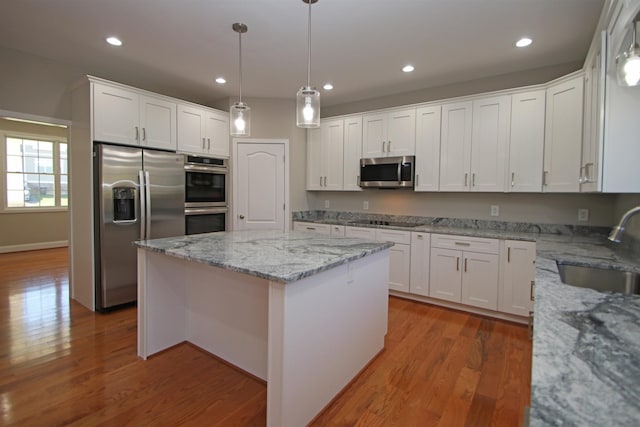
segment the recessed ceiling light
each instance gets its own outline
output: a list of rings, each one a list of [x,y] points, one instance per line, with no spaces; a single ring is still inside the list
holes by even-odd
[[[332,90],[334,88],[332,84],[331,83],[328,83],[324,84],[323,88],[326,90]]]
[[[414,66],[410,65],[405,65],[402,69],[403,72],[408,73],[414,71]]]
[[[517,47],[524,47],[529,46],[532,42],[533,41],[529,38],[524,37],[517,41],[516,44]]]
[[[226,83],[226,79],[223,78],[223,77],[219,77],[215,79],[215,82],[220,84],[224,84]]]
[[[122,41],[116,37],[112,36],[106,38],[107,43],[114,46],[120,46],[122,45]]]

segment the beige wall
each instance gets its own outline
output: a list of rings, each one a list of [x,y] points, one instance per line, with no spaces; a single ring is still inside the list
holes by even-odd
[[[68,214],[66,210],[53,212],[25,212],[13,213],[5,211],[0,213],[0,250],[9,247],[32,247],[30,245],[42,243],[68,241]],[[37,136],[50,136],[67,138],[67,129],[63,128],[31,124],[0,119],[0,142],[4,144],[4,135],[13,132]],[[3,175],[1,182],[1,194],[5,195],[5,180]],[[4,176],[4,161],[2,161],[0,168]],[[5,153],[3,148],[0,153]]]
[[[496,76],[437,87],[426,88],[421,90],[374,98],[333,106],[321,106],[321,117],[328,117],[418,103],[469,95],[545,83],[554,79],[578,70],[582,68],[582,63],[569,63]]]
[[[610,226],[614,220],[612,207],[616,199],[616,195],[560,194],[529,194],[481,193],[415,193],[409,190],[384,190],[373,189],[360,192],[310,192],[310,209],[324,210],[325,201],[329,199],[330,211],[348,211],[434,217],[446,217],[505,221]],[[578,211],[581,207],[589,209],[589,222],[581,222],[577,221]],[[498,217],[490,217],[491,205],[498,205],[500,213]],[[369,201],[369,210],[363,210],[363,201]]]

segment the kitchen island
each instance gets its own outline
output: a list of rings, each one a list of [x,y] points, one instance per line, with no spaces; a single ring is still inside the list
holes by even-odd
[[[138,355],[143,359],[182,342],[189,342],[232,364],[267,383],[267,426],[299,426],[308,424],[384,347],[387,319],[389,255],[387,249],[394,244],[349,238],[322,236],[302,232],[244,231],[203,234],[135,242],[138,247]]]

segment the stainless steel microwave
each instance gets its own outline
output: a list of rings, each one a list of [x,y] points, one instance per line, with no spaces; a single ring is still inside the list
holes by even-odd
[[[414,188],[414,180],[415,156],[402,156],[400,157],[366,158],[360,159],[360,179],[359,186],[365,188]]]

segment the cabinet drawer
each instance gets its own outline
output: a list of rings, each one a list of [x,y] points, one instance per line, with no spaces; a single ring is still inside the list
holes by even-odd
[[[432,234],[431,239],[431,246],[446,249],[454,249],[466,251],[495,254],[499,254],[499,241],[495,239],[472,237],[452,235]]]
[[[376,240],[381,241],[386,241],[403,244],[411,244],[411,236],[410,232],[406,231],[391,230],[381,229],[376,229]]]
[[[371,228],[357,227],[347,226],[345,230],[345,235],[348,237],[352,237],[365,239],[372,240],[376,240],[375,229]]]
[[[329,235],[331,231],[330,225],[326,224],[313,223],[301,222],[294,222],[293,230],[295,231],[311,232],[315,233]]]
[[[333,236],[345,236],[345,226],[343,225],[331,225],[330,228],[330,234]]]

